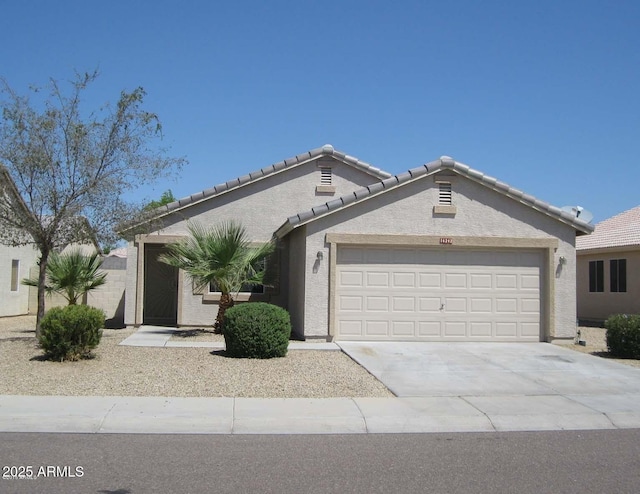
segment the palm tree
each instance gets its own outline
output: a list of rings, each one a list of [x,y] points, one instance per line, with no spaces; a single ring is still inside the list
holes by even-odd
[[[227,309],[234,305],[234,296],[245,286],[255,286],[264,284],[264,261],[274,250],[273,243],[269,242],[256,246],[252,244],[244,227],[233,221],[227,221],[210,229],[196,222],[188,225],[190,236],[181,241],[167,246],[167,252],[158,258],[163,262],[184,270],[192,279],[197,290],[207,289],[213,284],[221,294],[214,329],[217,334],[221,332],[224,315]]]
[[[98,253],[91,255],[85,255],[79,248],[66,253],[52,253],[49,258],[46,270],[45,293],[49,295],[57,292],[66,299],[69,305],[76,305],[81,298],[88,292],[97,288],[105,283],[107,274],[98,271],[103,262]],[[24,278],[21,284],[38,287],[38,278],[30,279]]]

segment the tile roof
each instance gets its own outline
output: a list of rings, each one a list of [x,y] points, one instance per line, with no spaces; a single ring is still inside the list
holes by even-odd
[[[333,145],[327,144],[326,145],[281,161],[269,166],[240,177],[178,200],[161,207],[157,208],[157,217],[189,205],[232,190],[286,169],[320,157],[327,156],[335,158],[344,163],[380,179],[391,177],[391,174],[373,166],[365,162],[334,149]]]
[[[594,233],[588,236],[578,238],[576,242],[576,250],[581,251],[594,249],[635,246],[640,246],[640,205],[596,224]]]
[[[342,208],[369,198],[425,176],[430,175],[442,170],[450,170],[535,209],[573,227],[580,233],[588,234],[593,231],[593,226],[579,219],[574,215],[525,193],[479,171],[475,170],[464,164],[454,161],[451,157],[444,156],[439,159],[416,168],[411,169],[404,173],[390,177],[351,193],[290,217],[286,221],[275,233],[280,239],[295,228],[327,214],[330,214]]]

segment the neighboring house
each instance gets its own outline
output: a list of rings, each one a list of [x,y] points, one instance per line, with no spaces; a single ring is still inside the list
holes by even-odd
[[[37,313],[37,288],[22,285],[21,281],[25,278],[36,278],[38,274],[38,260],[40,256],[39,250],[32,245],[17,247],[11,247],[0,244],[0,317],[33,314]],[[87,294],[87,303],[104,310],[107,320],[107,327],[122,327],[124,323],[124,296],[126,265],[126,252],[120,251],[117,259],[113,256],[105,258],[102,269],[107,272],[107,282],[94,293]],[[7,170],[0,163],[0,198],[5,214],[14,215],[17,209],[23,208],[22,215],[30,214]],[[79,249],[86,255],[92,255],[99,247],[94,238],[93,242],[68,244],[62,248],[62,253],[74,249]],[[45,297],[45,309],[68,304],[65,298],[58,294]],[[85,220],[84,224],[90,231],[90,226]]]
[[[576,245],[577,263],[577,283],[578,317],[582,321],[602,322],[611,315],[620,313],[633,314],[640,314],[640,205],[596,224],[593,235],[578,238]]]
[[[294,333],[300,337],[372,340],[459,341],[544,341],[575,336],[576,299],[575,292],[575,236],[590,233],[593,227],[578,218],[455,161],[447,156],[394,177],[327,145],[159,208],[153,224],[162,223],[129,243],[125,311],[125,324],[211,325],[216,317],[219,292],[196,293],[186,274],[156,260],[167,244],[185,236],[189,220],[211,225],[231,219],[240,221],[257,243],[276,238],[278,283],[260,293],[240,293],[239,300],[265,300],[289,309]]]
[[[29,287],[22,285],[21,280],[29,275],[30,268],[35,265],[39,256],[39,252],[34,247],[30,245],[18,247],[11,247],[0,244],[0,317],[23,315],[29,314]]]

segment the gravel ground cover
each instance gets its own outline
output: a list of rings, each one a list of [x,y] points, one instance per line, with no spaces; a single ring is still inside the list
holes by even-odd
[[[0,394],[33,395],[104,396],[242,397],[287,398],[364,397],[393,397],[384,385],[340,351],[289,350],[287,357],[267,360],[226,358],[222,352],[204,348],[155,348],[119,346],[119,342],[134,332],[130,329],[104,330],[101,343],[94,351],[94,359],[62,363],[43,360],[34,335],[35,319],[30,316],[0,318]],[[200,334],[201,338],[218,336]]]
[[[290,350],[286,358],[263,360],[226,358],[222,352],[204,348],[154,348],[121,346],[117,344],[133,333],[132,329],[106,330],[93,358],[76,362],[59,363],[43,360],[34,335],[35,318],[31,316],[0,318],[0,394],[35,395],[104,396],[253,397],[293,398],[356,397],[389,397],[393,396],[382,384],[342,352],[336,351]],[[604,328],[580,327],[581,338],[587,342],[585,346],[569,344],[564,346],[572,350],[608,359]],[[172,339],[180,341],[223,341],[222,336],[213,334],[207,330],[196,329],[179,331]],[[640,368],[640,360],[624,359],[611,359],[624,364]]]
[[[630,359],[618,359],[614,358],[609,355],[606,343],[606,329],[603,328],[582,326],[577,329],[580,331],[580,339],[585,341],[586,345],[567,344],[566,347],[572,350],[593,355],[611,360],[631,366],[640,368],[640,360]]]

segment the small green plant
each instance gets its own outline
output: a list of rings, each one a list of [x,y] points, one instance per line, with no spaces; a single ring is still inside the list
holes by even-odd
[[[104,311],[85,305],[71,305],[69,306],[52,308],[44,317],[41,323],[41,333],[39,337],[39,342],[46,355],[51,359],[61,361],[67,360],[72,361],[87,357],[90,353],[100,342],[105,321]]]
[[[640,359],[640,315],[634,315],[618,314],[609,317],[605,322],[607,347],[609,351],[613,356],[621,358],[627,358]]]
[[[236,305],[226,310],[223,326],[223,330],[226,346],[226,351],[229,356],[244,358],[263,358],[284,357],[287,352],[291,328],[289,313],[284,309],[274,305],[261,302]]]

